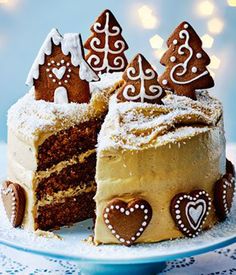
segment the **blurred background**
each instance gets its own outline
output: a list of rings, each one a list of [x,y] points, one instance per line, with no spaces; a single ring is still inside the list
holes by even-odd
[[[90,34],[90,27],[98,15],[106,8],[111,9],[123,28],[123,34],[130,48],[126,53],[128,58],[132,58],[137,52],[143,53],[160,74],[164,68],[159,64],[159,60],[166,48],[165,42],[172,31],[181,21],[186,20],[191,23],[203,40],[203,46],[212,59],[209,69],[216,82],[215,88],[211,89],[211,94],[219,98],[224,103],[226,136],[229,142],[236,142],[236,11],[236,0],[155,0],[102,0],[96,1],[88,0],[84,1],[72,0],[0,0],[0,142],[6,141],[7,133],[6,121],[8,108],[29,90],[24,84],[29,70],[43,41],[52,27],[58,28],[61,33],[72,32],[81,32],[84,42]]]

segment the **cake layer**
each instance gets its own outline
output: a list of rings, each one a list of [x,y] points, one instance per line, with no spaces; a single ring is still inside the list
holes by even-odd
[[[37,170],[42,171],[62,161],[69,160],[75,155],[79,155],[79,154],[88,150],[94,149],[97,142],[97,136],[102,124],[103,118],[98,120],[93,120],[77,125],[66,130],[61,131],[47,138],[42,145],[39,146],[38,151],[38,166]]]
[[[74,188],[87,186],[91,185],[91,182],[94,182],[95,177],[96,155],[94,151],[92,154],[85,158],[83,162],[78,162],[72,165],[68,165],[62,169],[59,173],[55,172],[52,173],[47,177],[42,178],[38,183],[37,181],[37,186],[35,190],[37,200],[41,200],[48,195],[52,195],[57,192],[66,190],[70,188]]]
[[[95,214],[94,210],[95,208],[95,203],[93,199],[95,192],[93,191],[91,192],[84,192],[77,196],[65,198],[59,203],[49,204],[38,208],[38,215],[36,219],[37,228],[43,230],[47,230],[52,229],[66,225],[68,225],[90,218],[94,218]]]

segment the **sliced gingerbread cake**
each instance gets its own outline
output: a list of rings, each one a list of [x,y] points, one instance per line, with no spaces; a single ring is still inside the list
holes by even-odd
[[[121,84],[121,74],[125,67],[121,68],[114,73],[107,71],[95,71],[86,60],[80,34],[67,34],[63,36],[54,28],[47,37],[41,48],[28,76],[27,84],[32,86],[31,91],[11,107],[8,113],[8,180],[3,187],[2,195],[7,214],[13,226],[22,226],[30,230],[45,230],[71,224],[89,218],[94,217],[95,203],[93,199],[96,191],[95,175],[96,157],[95,147],[97,143],[97,136],[107,111],[109,97]],[[14,207],[18,211],[12,210],[11,200],[4,200],[8,193],[15,198]],[[18,192],[22,195],[20,205],[16,199]],[[103,60],[108,64],[108,56]]]

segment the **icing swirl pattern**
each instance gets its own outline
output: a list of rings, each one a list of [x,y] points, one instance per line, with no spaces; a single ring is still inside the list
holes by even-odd
[[[99,146],[97,147],[101,150],[113,147],[114,148],[133,149],[137,150],[154,146],[159,146],[171,143],[176,143],[192,137],[196,135],[207,131],[218,124],[222,114],[222,105],[218,100],[209,96],[207,92],[203,91],[197,94],[197,101],[191,99],[183,96],[177,96],[170,93],[163,99],[163,105],[145,103],[127,102],[117,104],[115,98],[111,98],[110,109],[98,139]]]

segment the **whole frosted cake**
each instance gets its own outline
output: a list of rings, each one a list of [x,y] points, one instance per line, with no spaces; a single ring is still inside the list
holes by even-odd
[[[48,230],[57,228],[90,218],[95,218],[94,244],[122,244],[129,246],[135,243],[147,243],[182,237],[196,237],[204,230],[208,229],[229,216],[233,201],[235,184],[235,171],[232,163],[226,159],[223,117],[223,111],[221,103],[210,95],[206,89],[213,87],[214,82],[207,68],[211,60],[203,49],[201,40],[189,23],[183,22],[175,30],[167,41],[168,48],[160,62],[167,68],[160,76],[142,54],[137,54],[129,63],[123,53],[129,48],[121,34],[122,29],[110,10],[105,10],[97,19],[91,28],[92,34],[83,46],[80,34],[69,34],[61,35],[55,28],[50,32],[40,50],[27,78],[27,84],[33,87],[28,93],[10,108],[8,115],[8,177],[2,188],[2,197],[6,212],[12,226],[33,230]],[[83,53],[85,47],[88,51],[87,56]]]

